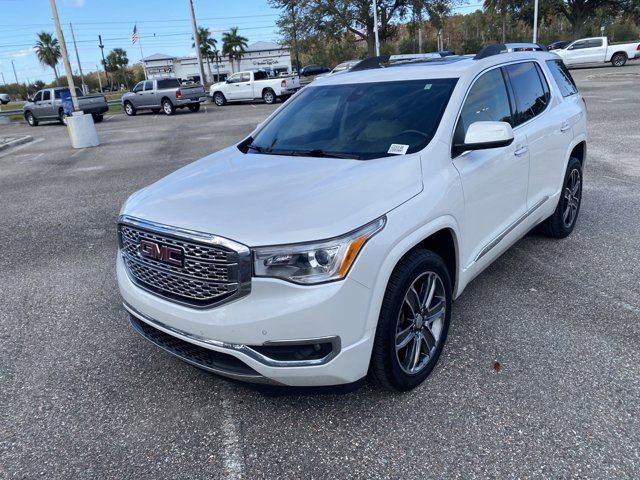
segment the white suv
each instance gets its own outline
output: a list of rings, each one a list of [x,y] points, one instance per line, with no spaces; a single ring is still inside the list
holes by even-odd
[[[473,278],[536,225],[553,238],[569,236],[579,213],[586,148],[586,107],[563,63],[554,54],[538,52],[502,53],[489,49],[472,58],[460,57],[391,63],[379,58],[364,61],[346,74],[325,77],[305,88],[277,110],[245,140],[191,164],[131,196],[122,209],[119,225],[118,282],[133,328],[150,341],[193,365],[229,377],[255,382],[302,386],[349,384],[370,376],[384,387],[405,391],[419,385],[435,367],[448,333],[452,302]]]

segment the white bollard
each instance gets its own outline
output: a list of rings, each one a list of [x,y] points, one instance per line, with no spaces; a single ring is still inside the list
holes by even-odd
[[[74,112],[71,116],[66,117],[67,126],[73,149],[85,148],[100,145],[92,115],[81,112]]]

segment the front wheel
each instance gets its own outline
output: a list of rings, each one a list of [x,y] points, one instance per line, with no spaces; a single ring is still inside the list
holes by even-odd
[[[175,112],[175,107],[171,102],[170,100],[166,99],[165,98],[162,102],[162,108],[163,112],[167,115],[173,115]]]
[[[220,92],[216,92],[213,97],[214,103],[218,106],[224,106],[226,103],[226,99],[224,95]]]
[[[194,103],[196,104],[192,104],[188,105],[189,110],[192,112],[198,112],[200,109],[200,103]]]
[[[129,102],[127,100],[124,105],[124,110],[127,116],[135,116],[136,114],[136,110],[134,106]]]
[[[406,255],[398,264],[391,275],[383,301],[375,337],[370,367],[370,374],[373,380],[383,387],[390,390],[405,391],[411,390],[423,382],[434,368],[442,351],[449,328],[452,296],[450,275],[443,260],[439,255],[427,250],[414,250]]]
[[[265,90],[263,93],[263,99],[266,104],[272,104],[276,102],[276,97],[275,93],[271,90]]]
[[[31,127],[35,127],[39,125],[37,124],[39,123],[33,114],[29,111],[27,111],[25,115],[25,118],[27,122]]]
[[[92,114],[92,117],[94,121],[94,123],[99,123],[103,121],[104,117],[102,114]]]
[[[576,157],[571,157],[568,163],[562,190],[556,209],[552,215],[541,224],[542,232],[546,235],[553,238],[564,238],[571,234],[575,226],[580,209],[582,192],[582,167],[580,162]]]
[[[616,67],[621,67],[625,65],[627,61],[627,56],[623,53],[615,53],[611,59],[611,61],[612,65]]]

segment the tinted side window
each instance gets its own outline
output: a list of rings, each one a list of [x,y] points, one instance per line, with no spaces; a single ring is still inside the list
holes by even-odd
[[[268,76],[266,72],[262,71],[258,71],[254,72],[254,80],[263,80],[268,78]]]
[[[567,68],[561,60],[547,60],[546,63],[554,79],[558,86],[563,97],[571,96],[577,93],[578,91],[574,82]]]
[[[42,100],[45,101],[50,101],[51,97],[50,96],[50,91],[48,90],[41,92],[43,93]]]
[[[133,89],[133,92],[137,92],[142,91],[144,83],[145,82],[139,82],[138,85],[137,83]]]
[[[545,109],[548,102],[548,98],[544,90],[539,76],[534,63],[530,62],[515,64],[504,67],[508,74],[515,98],[516,102],[516,107],[514,117],[514,126],[524,123],[539,114]]]
[[[588,43],[585,39],[585,41],[581,41],[574,43],[571,47],[571,49],[581,49],[588,48]]]
[[[241,75],[236,73],[227,78],[228,83],[236,83],[240,82],[241,78]]]
[[[589,48],[596,47],[602,47],[603,43],[603,40],[601,39],[594,39],[588,41],[588,46]]]
[[[540,66],[536,62],[535,66],[539,76],[543,89],[543,90],[545,97],[545,108],[547,104],[548,104],[551,97],[550,89],[545,76]]]
[[[502,73],[500,69],[493,69],[483,75],[473,84],[465,101],[456,127],[454,143],[459,144],[463,143],[468,128],[473,122],[480,121],[503,121],[511,123],[511,111],[507,92]]]
[[[175,88],[179,88],[181,85],[180,86],[180,81],[176,79],[165,79],[161,80],[157,80],[157,86],[158,90],[163,89]]]
[[[148,91],[153,90],[153,82],[151,81],[145,81],[144,84],[144,90]]]
[[[242,82],[249,82],[251,77],[249,72],[247,72],[242,74],[241,79]]]
[[[41,101],[42,97],[42,92],[40,91],[33,97],[33,101],[36,102]]]

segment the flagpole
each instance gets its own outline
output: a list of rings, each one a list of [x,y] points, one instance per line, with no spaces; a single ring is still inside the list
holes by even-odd
[[[141,43],[140,36],[138,34],[136,39],[139,45],[141,57],[141,63],[142,63],[145,80],[148,80],[148,78],[146,70],[146,65],[144,60],[144,56]],[[137,21],[135,25],[134,26],[134,30],[135,28],[137,34]]]

